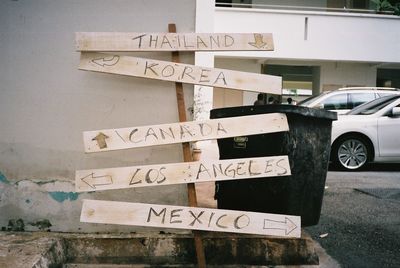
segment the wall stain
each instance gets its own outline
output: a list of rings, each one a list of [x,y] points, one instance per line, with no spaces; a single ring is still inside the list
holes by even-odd
[[[3,175],[4,174],[0,172],[0,182],[7,184],[10,184],[10,181],[6,180],[8,179]]]
[[[73,192],[53,191],[55,192],[48,192],[51,197],[58,202],[62,203],[63,202],[67,200],[74,201],[78,199],[79,193]]]

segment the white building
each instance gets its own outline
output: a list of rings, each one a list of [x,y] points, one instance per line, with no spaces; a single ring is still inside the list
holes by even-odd
[[[255,52],[220,52],[196,57],[197,63],[199,57],[208,58],[208,64],[214,62],[215,67],[267,74],[279,75],[283,77],[283,89],[292,89],[292,93],[299,89],[310,89],[314,95],[325,90],[330,90],[345,86],[388,86],[400,88],[400,17],[387,12],[379,15],[375,10],[376,6],[372,1],[364,0],[322,0],[302,1],[284,0],[280,1],[272,0],[235,0],[231,1],[221,0],[197,1],[197,22],[196,31],[233,32],[273,32],[275,51]],[[213,107],[220,107],[253,104],[257,94],[216,88],[213,92]],[[211,101],[211,92],[208,97]]]

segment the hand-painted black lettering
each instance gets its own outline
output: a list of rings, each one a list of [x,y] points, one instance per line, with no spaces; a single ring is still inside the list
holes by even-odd
[[[161,45],[161,49],[164,45],[164,44],[168,44],[171,49],[172,47],[172,46],[166,35],[164,35],[163,38]]]
[[[213,42],[218,49],[220,46],[220,41],[219,36],[216,36],[216,40],[213,35],[210,35],[210,47],[212,50],[213,46]]]
[[[176,214],[176,213],[181,211],[184,209],[175,209],[171,211],[170,214],[170,223],[182,223],[182,220],[173,220],[173,218],[178,217],[178,219],[181,215],[180,214]]]
[[[148,69],[152,72],[153,72],[154,75],[159,76],[159,74],[152,68],[159,65],[158,63],[150,63],[147,61],[146,60],[145,66],[144,75],[147,75],[147,69]]]
[[[166,135],[170,137],[170,138],[175,139],[175,136],[173,131],[171,127],[168,128],[169,132],[169,133],[165,130],[161,128],[159,128],[160,134],[163,140],[164,139],[165,141],[166,137],[165,135]]]
[[[270,163],[274,161],[275,160],[267,160],[266,162],[264,174],[265,173],[267,174],[273,171],[272,167],[274,166]]]
[[[232,163],[231,163],[226,167],[224,172],[225,176],[227,176],[231,178],[235,178],[236,176],[236,172],[235,168],[234,168]]]
[[[174,75],[175,71],[174,67],[171,65],[167,65],[162,69],[161,74],[164,77],[170,77]]]
[[[142,180],[140,179],[136,181],[134,181],[135,178],[137,174],[141,169],[139,167],[134,173],[131,178],[129,185],[134,185],[142,182]]]
[[[246,227],[250,224],[250,218],[245,214],[243,214],[239,216],[234,220],[234,228],[237,229],[242,229]],[[239,227],[239,222],[240,218],[243,218],[241,217],[245,217],[246,221],[240,224],[240,225]]]
[[[211,72],[211,70],[205,69],[201,69],[201,72],[199,81],[200,83],[203,82],[210,82],[209,76],[210,75],[205,72]]]
[[[150,127],[147,131],[145,137],[145,141],[147,141],[147,138],[151,136],[153,136],[155,140],[158,140],[158,137],[153,129],[153,128]]]
[[[204,42],[200,36],[197,36],[197,48],[200,48],[200,44],[201,45],[206,48],[207,48],[207,44]]]
[[[159,171],[155,169],[149,169],[146,174],[145,176],[145,180],[148,184],[152,184],[153,182],[157,181],[157,180],[159,176]],[[153,180],[152,178],[153,176]]]
[[[192,68],[189,66],[185,66],[181,76],[181,79],[183,79],[185,75],[193,79],[194,81],[195,79],[195,77],[191,75],[189,75],[193,72],[193,68]]]
[[[242,176],[246,174],[246,171],[245,171],[242,173],[240,173],[240,170],[243,169],[243,165],[245,165],[245,162],[239,162],[238,164],[237,162],[236,169],[236,173],[238,176]]]
[[[233,37],[229,35],[225,35],[224,40],[224,45],[225,47],[229,47],[233,45],[234,43],[234,39]]]
[[[191,133],[188,127],[184,125],[180,125],[180,139],[182,139],[185,135],[186,134],[190,135],[192,137],[195,135]]]
[[[152,34],[151,36],[150,34],[149,43],[149,47],[153,46],[152,45],[153,42],[154,44],[154,48],[158,47],[157,46],[158,41],[158,37],[157,35],[154,39]]]
[[[192,48],[195,46],[193,45],[188,44],[186,40],[186,36],[183,36],[184,46],[186,48]]]
[[[213,163],[213,171],[214,177],[217,177],[217,170],[219,174],[220,175],[224,175],[222,167],[222,164],[218,164],[218,168],[215,163],[214,165]]]
[[[141,48],[142,42],[142,37],[146,36],[146,34],[145,34],[132,38],[132,40],[140,39],[139,40],[138,48]]]
[[[161,222],[163,225],[165,221],[166,209],[167,208],[163,208],[158,214],[152,207],[150,207],[147,219],[147,222],[150,222],[151,221],[151,217],[152,211],[155,216],[160,217],[162,214],[162,218]]]
[[[199,166],[199,168],[197,172],[196,179],[197,181],[200,177],[200,173],[201,175],[205,171],[210,179],[211,175],[209,171],[206,167],[206,166],[203,165],[203,163],[200,163]]]
[[[140,140],[134,141],[133,139],[133,135],[138,131],[137,127],[136,129],[133,129],[130,134],[129,136],[129,140],[134,143],[138,143],[143,141],[144,140]]]
[[[200,131],[200,132],[203,137],[206,136],[210,135],[212,132],[212,128],[209,124],[205,123],[199,123]]]
[[[277,170],[277,175],[283,175],[288,173],[288,169],[287,171],[286,167],[280,165],[281,162],[284,161],[285,161],[285,159],[281,159],[277,161],[276,166],[282,170],[278,171]]]
[[[217,133],[218,135],[220,131],[226,133],[227,135],[227,132],[223,126],[220,122],[218,122],[217,129]]]
[[[157,182],[159,184],[163,183],[166,179],[166,177],[164,173],[162,171],[167,169],[165,167],[161,167],[159,171],[161,176],[160,177],[159,181],[158,179]]]
[[[227,214],[224,214],[222,215],[217,219],[216,224],[217,226],[224,229],[229,228],[226,226],[222,225],[219,223],[222,218],[227,216]]]
[[[260,175],[262,173],[256,172],[255,173],[254,166],[252,170],[252,165],[254,162],[255,161],[251,160],[250,159],[248,168],[250,176]]]
[[[190,226],[194,226],[194,225],[197,220],[199,224],[203,224],[202,223],[199,218],[204,214],[204,211],[201,211],[196,217],[195,213],[193,213],[190,209],[189,212],[194,219],[193,220],[189,225]]]
[[[226,77],[225,79],[225,74],[221,71],[218,75],[216,79],[213,84],[217,84],[218,80],[222,80],[223,84],[223,85],[227,86]]]

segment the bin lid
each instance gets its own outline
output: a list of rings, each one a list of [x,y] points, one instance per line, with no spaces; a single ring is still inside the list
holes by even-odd
[[[258,105],[230,107],[224,108],[212,109],[210,112],[210,119],[241,116],[252,115],[267,113],[275,113],[296,114],[308,117],[312,117],[330,120],[337,120],[337,113],[328,111],[321,109],[310,108],[301,106],[280,104],[270,104],[266,105]]]

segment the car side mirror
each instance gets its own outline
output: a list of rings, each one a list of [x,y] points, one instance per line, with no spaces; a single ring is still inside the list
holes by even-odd
[[[394,117],[400,117],[400,107],[393,107],[391,113],[391,115],[389,116]]]

